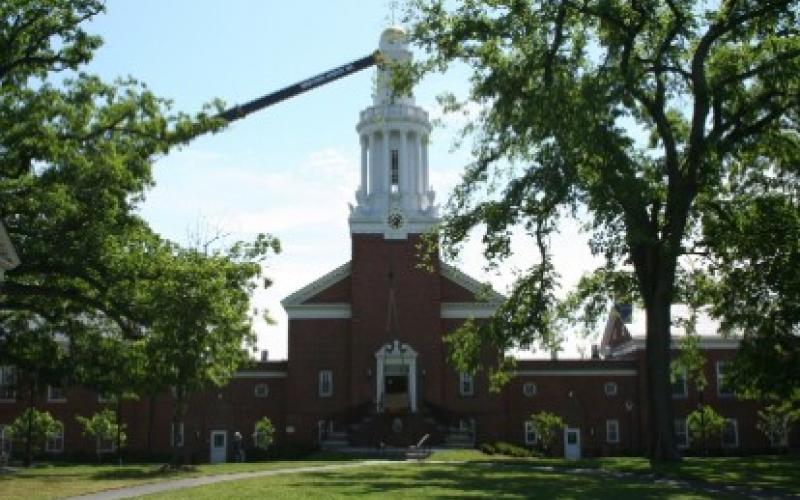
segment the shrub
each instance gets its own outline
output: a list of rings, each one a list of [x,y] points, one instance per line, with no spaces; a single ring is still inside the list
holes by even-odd
[[[531,419],[536,435],[537,441],[543,452],[550,454],[553,446],[565,425],[565,423],[561,417],[555,414],[545,411],[531,415]]]
[[[496,450],[494,446],[493,446],[489,443],[482,443],[479,447],[480,451],[484,453],[484,454],[493,455],[496,453]]]
[[[494,448],[498,454],[519,458],[526,458],[534,456],[531,451],[521,447],[505,442],[495,442]]]
[[[264,417],[256,422],[254,437],[255,448],[262,450],[267,450],[272,443],[273,443],[275,430],[273,425],[269,418]]]
[[[719,438],[725,424],[725,419],[721,416],[709,405],[703,405],[698,409],[693,411],[687,417],[687,426],[692,440],[705,444]]]

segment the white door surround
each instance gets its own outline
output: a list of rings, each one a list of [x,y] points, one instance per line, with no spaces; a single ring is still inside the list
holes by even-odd
[[[210,433],[210,463],[223,463],[227,461],[227,431],[223,430],[212,430]]]
[[[579,460],[581,457],[580,430],[579,428],[575,428],[565,427],[564,432],[564,444],[565,458],[572,460]]]
[[[408,395],[410,412],[417,413],[417,353],[408,344],[402,343],[397,339],[392,342],[384,345],[376,352],[376,403],[378,412],[383,412],[386,388],[385,383],[386,374],[398,375],[407,374],[408,380]]]

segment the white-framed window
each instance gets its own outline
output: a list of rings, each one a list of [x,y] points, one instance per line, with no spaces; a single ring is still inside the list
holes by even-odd
[[[103,404],[105,404],[110,403],[114,401],[114,395],[109,392],[100,392],[97,399],[98,403]]]
[[[673,398],[684,398],[688,397],[688,391],[687,372],[685,367],[682,367],[678,370],[674,370],[671,375],[671,392]]]
[[[47,392],[47,401],[51,403],[55,402],[60,403],[66,402],[66,397],[64,389],[61,385],[48,385]]]
[[[716,364],[717,386],[717,395],[721,397],[730,397],[734,395],[734,391],[732,386],[730,383],[728,373],[730,366],[730,361],[717,361]]]
[[[607,396],[616,396],[618,392],[618,386],[616,382],[606,382],[604,385],[604,391]]]
[[[461,396],[474,396],[474,376],[470,374],[466,373],[460,373],[459,380],[459,392]]]
[[[333,393],[333,375],[331,369],[319,370],[318,381],[318,393],[320,397],[331,397]]]
[[[269,392],[269,388],[268,384],[264,383],[260,383],[260,384],[255,385],[254,391],[255,397],[260,398],[264,398],[268,397]]]
[[[10,435],[10,433],[7,429],[9,425],[0,425],[0,453],[8,457],[10,456],[12,449],[13,444],[13,440]]]
[[[607,443],[613,443],[611,444],[619,443],[620,438],[619,433],[619,424],[618,420],[614,419],[606,419],[606,439]]]
[[[184,423],[182,422],[178,423],[177,436],[176,435],[174,421],[170,427],[170,447],[183,447],[184,443]]]
[[[525,444],[531,446],[536,444],[537,440],[537,435],[535,430],[534,421],[524,421],[524,440]]]
[[[48,436],[45,445],[45,451],[49,453],[62,453],[64,450],[64,428],[63,423],[57,421],[58,430],[52,434]]]
[[[687,422],[686,418],[674,418],[674,433],[676,445],[679,448],[689,448],[689,436],[688,431]]]
[[[725,423],[722,430],[721,437],[721,444],[723,448],[736,448],[739,446],[738,423],[736,419],[725,419]]]
[[[16,370],[11,366],[0,366],[0,401],[7,402],[12,402],[16,400]]]
[[[112,453],[116,451],[116,440],[113,438],[104,438],[98,437],[96,440],[96,453]]]
[[[533,397],[535,396],[537,392],[537,388],[535,383],[531,382],[525,382],[523,385],[523,392],[524,396],[529,397]]]

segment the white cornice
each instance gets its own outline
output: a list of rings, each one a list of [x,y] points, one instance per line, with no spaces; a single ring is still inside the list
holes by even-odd
[[[239,371],[233,374],[233,378],[246,379],[259,379],[282,378],[287,378],[287,372],[277,371]]]
[[[700,336],[699,341],[699,347],[702,349],[714,349],[733,350],[738,349],[740,341],[738,338],[728,338],[717,336]],[[646,349],[646,338],[636,337],[607,351],[609,356],[613,357],[628,354],[640,350]],[[681,338],[673,338],[671,342],[671,349],[681,349]]]
[[[513,376],[637,376],[637,370],[633,369],[571,369],[567,369],[551,368],[553,369],[521,370],[513,372]]]
[[[499,303],[493,302],[468,302],[464,303],[460,302],[445,302],[441,304],[441,318],[450,319],[487,318],[491,317],[499,306]]]
[[[319,304],[285,305],[284,307],[290,320],[336,319],[348,319],[352,317],[351,305],[347,303],[317,303]]]
[[[281,302],[282,306],[288,311],[289,307],[299,305],[306,301],[325,289],[335,284],[350,275],[351,269],[351,263],[347,262],[284,298]]]
[[[362,220],[353,217],[349,221],[350,230],[351,234],[382,234],[384,238],[392,240],[407,239],[409,234],[423,234],[430,230],[439,220],[433,217],[428,220],[420,221],[410,220],[399,229],[393,229],[387,225],[383,216],[378,221],[373,218]]]
[[[488,293],[486,300],[486,304],[494,304],[495,307],[506,300],[505,296],[499,293],[454,267],[442,261],[439,262],[441,274],[471,292],[481,297]]]

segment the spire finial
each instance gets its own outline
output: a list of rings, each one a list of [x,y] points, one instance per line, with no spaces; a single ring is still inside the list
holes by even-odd
[[[391,19],[390,17],[391,24],[392,26],[396,25],[396,13],[398,6],[398,0],[391,0],[388,2],[388,6],[390,10],[390,11]]]

